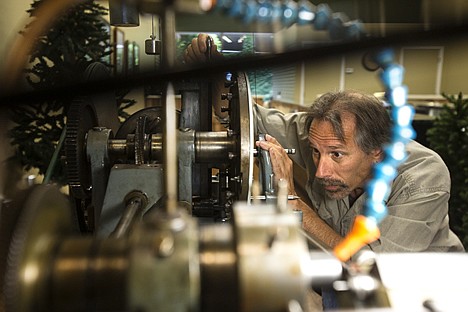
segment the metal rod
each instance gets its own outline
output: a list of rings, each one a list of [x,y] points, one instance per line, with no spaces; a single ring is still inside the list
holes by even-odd
[[[178,178],[178,172],[177,168],[178,164],[177,157],[177,135],[176,112],[176,105],[174,88],[171,82],[169,82],[166,89],[165,104],[163,108],[164,109],[165,123],[163,142],[164,163],[165,167],[164,179],[165,183],[167,199],[166,205],[166,212],[170,215],[175,214],[177,209],[178,185],[177,176]]]
[[[175,64],[176,52],[176,44],[175,35],[176,31],[175,26],[175,16],[174,7],[171,5],[165,5],[164,12],[160,18],[163,22],[162,41],[162,45],[163,49],[162,54],[162,67],[165,69],[170,69],[174,68]]]
[[[254,195],[250,197],[252,198],[250,199],[255,200],[265,200],[267,197],[264,195]],[[287,198],[289,200],[293,200],[300,199],[300,197],[295,195],[288,195]],[[268,196],[268,198],[274,198],[277,196]]]
[[[66,135],[66,125],[64,125],[58,144],[55,149],[52,157],[45,174],[42,184],[47,184],[49,183],[56,165],[58,157],[63,145]]]
[[[144,208],[147,204],[147,200],[144,194],[139,192],[135,192],[130,194],[130,199],[126,201],[126,206],[120,219],[115,229],[110,235],[111,238],[118,238],[125,237],[129,234],[132,227],[135,222],[140,219]]]

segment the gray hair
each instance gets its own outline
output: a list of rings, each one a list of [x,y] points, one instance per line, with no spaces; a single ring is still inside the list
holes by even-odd
[[[344,136],[342,122],[343,113],[351,114],[355,119],[355,135],[354,139],[356,143],[365,153],[369,153],[373,150],[382,148],[384,144],[389,143],[391,136],[391,127],[392,123],[388,112],[381,101],[374,96],[365,94],[357,91],[340,91],[338,92],[329,92],[321,96],[313,103],[308,112],[307,130],[309,130],[313,119],[330,122],[334,130],[335,134],[340,140],[344,141]]]

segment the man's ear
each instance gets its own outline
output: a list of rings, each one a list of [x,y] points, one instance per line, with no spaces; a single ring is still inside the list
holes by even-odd
[[[383,159],[384,155],[383,149],[379,148],[380,149],[373,149],[375,150],[371,151],[371,155],[373,159],[374,164],[375,163],[379,162]]]

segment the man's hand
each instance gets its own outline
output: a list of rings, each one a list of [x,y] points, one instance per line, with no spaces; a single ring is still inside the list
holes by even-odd
[[[287,154],[285,150],[275,138],[270,135],[266,134],[265,137],[265,141],[257,141],[256,146],[260,147],[265,150],[269,151],[272,167],[275,178],[275,181],[277,184],[280,179],[285,180],[288,184],[288,195],[297,195],[295,191],[294,185],[293,174],[293,163]]]
[[[199,34],[197,38],[192,39],[192,41],[187,48],[184,54],[184,59],[187,64],[202,63],[207,61],[207,41],[209,37],[207,34]],[[217,51],[217,46],[213,43],[211,46],[211,58],[214,60],[222,58],[222,54]]]
[[[302,225],[304,229],[318,239],[329,248],[332,249],[342,240],[342,237],[320,218],[317,212],[300,199],[289,201],[289,205],[294,209],[303,211],[303,221]],[[278,142],[275,138],[267,134],[265,136],[265,141],[257,141],[256,146],[269,151],[274,174],[276,182],[282,179],[288,182],[289,195],[297,195],[295,191],[293,177],[293,163],[282,146]]]

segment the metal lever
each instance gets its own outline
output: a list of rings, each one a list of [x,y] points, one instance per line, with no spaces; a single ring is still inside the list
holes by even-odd
[[[265,201],[276,201],[276,196],[274,186],[274,175],[270,158],[269,151],[263,149],[259,149],[257,153],[259,160],[261,171],[260,175],[260,179],[262,187],[262,190],[265,196]],[[258,134],[258,141],[265,141],[265,134]]]
[[[206,40],[206,51],[205,53],[207,62],[208,61],[210,61],[212,57],[212,51],[213,41],[212,37],[208,36]]]
[[[252,194],[251,199],[256,200],[265,200],[268,198],[264,195],[253,195]],[[287,198],[289,200],[295,200],[300,199],[300,197],[296,195],[288,195]],[[273,196],[269,198],[278,198],[275,196]]]
[[[261,149],[254,150],[254,156],[257,156],[259,159],[259,163],[261,171],[259,178],[261,183],[264,196],[256,198],[254,199],[263,199],[269,202],[276,202],[277,196],[277,192],[275,188],[274,175],[270,156],[269,151],[259,148]],[[297,150],[290,148],[284,148],[285,152],[288,154],[295,154]],[[258,141],[266,141],[265,134],[258,134]],[[292,197],[290,198],[287,199],[298,199]]]

